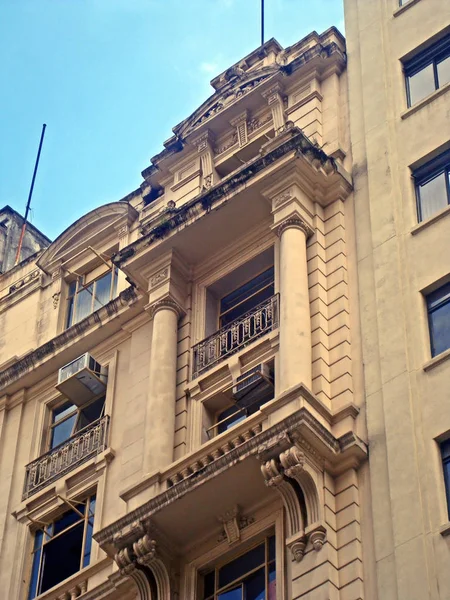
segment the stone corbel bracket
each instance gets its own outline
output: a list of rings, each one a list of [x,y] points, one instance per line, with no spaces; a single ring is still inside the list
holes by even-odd
[[[303,558],[308,541],[316,551],[320,550],[326,539],[326,530],[323,524],[323,499],[320,492],[323,486],[320,482],[323,476],[315,462],[309,459],[304,450],[293,444],[274,458],[265,461],[261,456],[263,462],[261,469],[266,485],[275,489],[281,495],[286,511],[288,536],[286,544],[292,555],[292,560],[298,562]]]
[[[119,568],[121,576],[133,579],[140,593],[140,599],[150,600],[153,596],[151,594],[151,580],[150,571],[157,586],[158,596],[162,600],[172,600],[174,589],[178,587],[174,571],[171,567],[171,559],[168,555],[167,549],[158,540],[156,531],[152,532],[149,523],[137,522],[123,535],[116,537],[115,544],[120,547],[115,554],[114,559]]]

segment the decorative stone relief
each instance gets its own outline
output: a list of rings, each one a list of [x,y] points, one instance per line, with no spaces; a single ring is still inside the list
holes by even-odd
[[[223,524],[224,530],[218,541],[219,542],[227,538],[229,545],[240,540],[240,530],[254,522],[254,517],[245,517],[240,515],[240,509],[237,505],[222,515],[217,518]]]
[[[307,238],[313,235],[314,231],[301,217],[297,216],[293,216],[286,219],[278,226],[277,231],[277,235],[281,238],[284,231],[290,228],[296,228],[302,230],[305,234]]]
[[[274,209],[279,207],[280,206],[293,198],[292,194],[290,190],[288,190],[281,193],[274,198],[272,202],[273,206]]]
[[[58,305],[60,298],[61,293],[59,292],[57,292],[52,295],[53,307],[55,310],[58,306]]]
[[[171,297],[167,297],[157,301],[151,305],[146,307],[149,313],[151,318],[153,319],[156,313],[160,310],[168,309],[174,311],[177,315],[179,319],[185,312],[181,306]]]
[[[169,278],[169,267],[166,267],[161,270],[151,277],[150,282],[150,287],[153,288],[159,284]]]

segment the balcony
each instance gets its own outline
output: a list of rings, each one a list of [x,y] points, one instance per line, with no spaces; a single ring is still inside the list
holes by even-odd
[[[104,416],[83,429],[66,441],[41,456],[26,466],[25,482],[23,496],[23,501],[42,488],[106,449],[109,420],[109,416]]]
[[[249,344],[278,327],[279,321],[279,295],[275,294],[232,322],[223,327],[213,334],[200,342],[193,347],[193,378],[197,377],[202,373],[213,367],[220,361],[239,351]]]

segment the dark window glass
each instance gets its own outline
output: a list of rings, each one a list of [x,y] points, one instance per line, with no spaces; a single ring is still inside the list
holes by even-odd
[[[253,575],[246,580],[244,584],[245,594],[245,600],[265,600],[266,595],[265,594],[266,589],[265,574],[265,568],[262,568]]]
[[[204,598],[208,598],[213,596],[215,591],[215,571],[212,571],[204,576]]]
[[[273,267],[267,270],[221,299],[220,306],[220,327],[223,327],[247,313],[264,301],[274,295],[274,272]]]
[[[243,592],[242,589],[242,585],[238,586],[238,587],[228,591],[220,594],[217,596],[218,600],[244,600]]]
[[[223,587],[228,584],[243,576],[246,572],[250,571],[263,564],[265,560],[265,546],[262,544],[231,562],[226,565],[219,570],[219,587]]]
[[[427,301],[430,333],[431,351],[432,356],[435,356],[450,348],[450,283],[448,283],[427,296]]]
[[[205,575],[203,581],[203,600],[276,600],[275,544],[275,535],[265,539],[263,543],[219,568]]]
[[[242,410],[235,406],[232,406],[227,409],[219,414],[217,420],[219,424],[217,428],[219,434],[229,429],[245,419],[247,415]]]
[[[443,463],[444,477],[446,493],[449,521],[450,519],[450,440],[447,440],[441,444],[441,451]]]
[[[420,168],[415,170],[413,174],[415,179],[417,195],[418,211],[418,217],[419,221],[425,220],[450,204],[450,151],[446,151]]]
[[[450,81],[450,36],[448,35],[426,49],[419,52],[411,59],[405,62],[404,66],[407,85],[407,91],[408,107],[413,105]]]
[[[45,535],[43,530],[36,531],[35,535],[33,556],[28,599],[32,599],[58,584],[89,564],[91,551],[93,523],[95,506],[95,495],[85,503],[77,503],[77,510],[69,510],[46,528]]]
[[[77,415],[75,411],[71,416],[63,421],[58,423],[52,428],[52,432],[50,446],[51,449],[68,440],[72,435],[73,430]]]
[[[104,405],[105,401],[105,397],[101,397],[84,407],[81,407],[79,413],[79,417],[76,429],[79,431],[80,430],[99,419],[103,414]]]

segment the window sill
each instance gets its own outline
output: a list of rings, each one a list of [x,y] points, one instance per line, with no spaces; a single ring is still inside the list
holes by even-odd
[[[409,0],[409,1],[395,9],[393,16],[394,18],[405,12],[405,11],[413,6],[419,2],[421,0]]]
[[[419,223],[411,229],[410,234],[415,235],[424,229],[425,229],[450,213],[450,205],[439,211],[434,215],[423,221]]]
[[[423,366],[423,370],[426,372],[431,370],[439,365],[444,362],[450,359],[450,349],[448,349],[438,355],[434,357]]]
[[[444,537],[449,536],[450,534],[450,521],[440,527],[439,529],[439,533]]]
[[[84,596],[87,590],[89,578],[95,575],[111,564],[111,560],[109,557],[105,557],[85,567],[79,571],[48,590],[35,597],[35,600],[53,600],[56,598],[65,597],[65,594],[75,593],[71,598],[76,598],[79,596]]]
[[[444,86],[436,90],[428,96],[426,97],[409,108],[400,115],[401,119],[403,120],[407,118],[435,100],[437,98],[444,94],[450,90],[450,83],[446,83]]]

